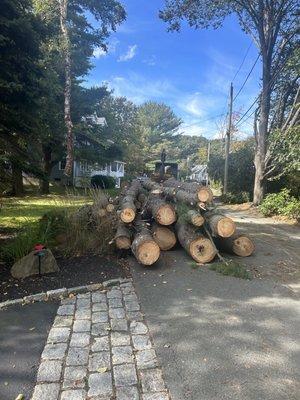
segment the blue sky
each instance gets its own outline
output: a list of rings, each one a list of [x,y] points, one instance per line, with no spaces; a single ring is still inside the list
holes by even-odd
[[[228,98],[229,86],[251,42],[250,37],[244,34],[234,16],[228,17],[222,28],[196,31],[185,25],[180,33],[167,33],[167,25],[158,18],[158,11],[163,8],[163,0],[150,1],[144,0],[124,0],[123,4],[127,13],[127,19],[109,39],[109,49],[106,54],[100,49],[95,49],[93,62],[95,66],[87,78],[87,85],[100,85],[104,82],[114,90],[115,95],[125,96],[137,104],[152,100],[168,104],[183,121],[182,129],[186,134],[203,135],[208,138],[217,137],[222,129],[223,117],[214,117],[226,113]],[[234,104],[234,111],[242,113],[249,107],[257,95],[259,88],[260,62],[258,62],[244,88]],[[234,82],[234,92],[238,91],[258,55],[256,46],[252,44],[244,63]],[[251,119],[240,126],[240,136],[251,134]]]

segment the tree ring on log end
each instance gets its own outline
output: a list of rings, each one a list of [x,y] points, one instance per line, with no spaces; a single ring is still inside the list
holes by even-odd
[[[157,222],[162,225],[169,225],[173,224],[176,220],[176,214],[173,207],[167,204],[166,204],[162,206],[161,206],[156,213],[155,218],[156,222]]]
[[[138,246],[137,254],[136,254],[138,261],[144,265],[151,265],[155,263],[158,259],[160,255],[160,249],[156,242],[152,240],[153,241],[148,240],[150,241],[145,241]]]
[[[189,248],[190,254],[195,261],[201,263],[206,263],[212,261],[216,254],[216,249],[215,247],[209,239],[203,237],[199,237],[199,238],[193,240],[190,244]]]
[[[200,188],[197,193],[199,201],[202,202],[211,202],[213,198],[212,194],[211,189],[207,187],[202,187],[204,188]]]
[[[132,222],[135,218],[135,211],[131,208],[124,208],[121,212],[120,217],[123,222],[128,223]]]
[[[153,233],[153,237],[155,241],[159,246],[161,250],[165,251],[169,250],[175,246],[177,239],[176,241],[176,236],[174,232],[170,229],[166,227],[162,226],[156,227]]]
[[[217,229],[218,235],[225,238],[233,235],[236,229],[236,226],[234,222],[231,218],[223,217],[217,223]]]
[[[253,252],[255,248],[255,247],[251,239],[246,236],[240,236],[233,241],[233,251],[236,255],[245,257],[250,256]]]

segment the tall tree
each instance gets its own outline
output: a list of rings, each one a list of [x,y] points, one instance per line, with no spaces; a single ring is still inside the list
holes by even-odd
[[[212,26],[216,28],[221,26],[226,16],[235,13],[243,30],[250,35],[257,45],[261,55],[262,65],[262,88],[259,100],[258,124],[256,138],[255,165],[254,204],[259,204],[263,198],[266,178],[265,176],[266,170],[267,141],[269,130],[269,124],[271,97],[271,93],[279,73],[290,54],[286,50],[297,33],[297,13],[299,5],[298,0],[216,0],[209,1],[200,0],[166,0],[166,5],[164,10],[160,12],[160,17],[169,24],[169,30],[180,30],[181,19],[186,19],[189,25],[197,29]]]
[[[43,33],[42,26],[39,19],[31,13],[31,0],[2,0],[0,4],[0,117],[0,143],[1,159],[8,161],[11,167],[12,179],[12,190],[15,195],[23,194],[23,187],[22,170],[29,170],[33,169],[34,156],[29,161],[28,152],[29,143],[33,146],[32,132],[36,125],[37,99],[39,95],[38,81],[42,72],[38,69],[39,43]]]
[[[64,116],[66,132],[66,148],[67,148],[65,173],[68,177],[72,173],[73,160],[74,138],[72,118],[72,86],[76,79],[86,74],[92,65],[90,59],[93,53],[94,47],[101,47],[106,51],[106,41],[112,31],[116,30],[117,26],[125,20],[126,14],[122,5],[116,0],[97,1],[93,0],[34,0],[37,12],[43,15],[45,21],[56,27],[56,35],[60,35],[60,50],[64,68]],[[89,17],[94,19],[94,23],[90,23]]]

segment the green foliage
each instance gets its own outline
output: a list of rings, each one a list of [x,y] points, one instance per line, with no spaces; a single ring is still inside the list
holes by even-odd
[[[225,195],[222,195],[221,198],[222,201],[228,204],[239,204],[246,203],[250,201],[250,197],[248,192],[243,192],[233,193],[229,192]]]
[[[263,201],[259,208],[263,215],[267,216],[278,215],[282,215],[287,217],[296,219],[300,219],[300,200],[290,195],[290,190],[286,189],[282,189],[279,193],[271,193],[266,196]]]
[[[244,279],[251,280],[252,278],[251,274],[249,273],[244,265],[232,260],[230,260],[226,262],[218,262],[210,264],[209,265],[209,269],[220,273],[227,276],[232,276],[238,278]]]
[[[240,194],[244,192],[251,194],[253,190],[254,174],[255,173],[253,161],[254,155],[254,143],[253,139],[248,139],[244,141],[238,141],[232,142],[231,151],[229,156],[228,171],[228,191],[233,194]],[[224,153],[216,150],[211,155],[208,165],[208,173],[212,180],[220,182],[223,182],[224,174],[224,168],[225,160]]]
[[[100,188],[105,189],[111,189],[115,188],[116,182],[115,178],[108,176],[100,175],[96,175],[92,177],[91,181],[92,187]]]

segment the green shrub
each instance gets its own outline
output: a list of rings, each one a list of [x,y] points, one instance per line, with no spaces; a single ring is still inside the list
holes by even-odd
[[[281,215],[296,219],[300,219],[300,200],[290,195],[290,190],[285,188],[278,193],[271,193],[267,195],[264,199],[262,203],[259,207],[259,209],[264,216]]]
[[[248,192],[243,191],[243,192],[236,193],[232,193],[230,192],[225,195],[222,195],[221,200],[222,198],[222,201],[228,204],[239,204],[246,203],[250,201],[250,196]]]
[[[97,175],[96,175],[91,178],[91,183],[92,187],[96,188],[109,189],[115,188],[116,184],[116,182],[115,178],[109,176]]]

